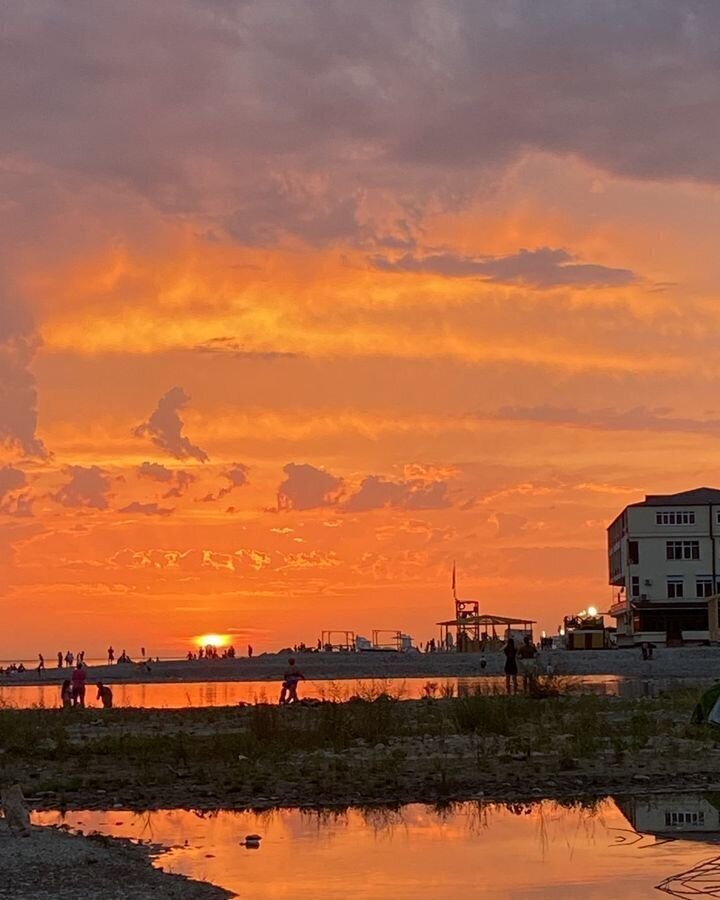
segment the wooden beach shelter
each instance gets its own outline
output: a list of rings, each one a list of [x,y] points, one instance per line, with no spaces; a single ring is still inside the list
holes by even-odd
[[[478,652],[490,642],[498,643],[504,640],[509,632],[518,632],[532,636],[534,621],[528,618],[519,618],[469,612],[465,615],[461,610],[456,618],[437,623],[440,627],[441,645],[447,649],[454,649],[458,652]],[[478,601],[468,601],[473,604]]]

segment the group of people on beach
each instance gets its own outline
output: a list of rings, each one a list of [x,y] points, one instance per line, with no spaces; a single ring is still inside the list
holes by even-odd
[[[186,658],[189,661],[193,661],[207,659],[234,659],[236,656],[236,649],[232,644],[222,649],[210,644],[204,647],[200,647],[196,652],[189,649]],[[248,644],[248,657],[252,659],[253,651],[252,646]]]
[[[520,646],[516,646],[515,640],[511,635],[502,650],[505,656],[504,670],[506,683],[506,689],[508,693],[518,693],[518,672],[522,674],[524,692],[529,693],[533,690],[537,677],[539,652],[530,635],[525,635]]]
[[[82,650],[75,654],[69,649],[64,655],[61,650],[57,652],[57,669],[70,668],[75,664],[85,665],[85,651]],[[38,653],[38,663],[36,667],[36,671],[38,675],[42,675],[46,670],[45,659],[43,653]],[[124,649],[117,659],[117,664],[131,664],[133,661]],[[111,644],[107,651],[107,662],[110,666],[116,662],[114,649]],[[143,660],[147,660],[144,646],[140,652]],[[20,672],[25,671],[25,667],[22,664],[14,669]],[[13,668],[9,666],[8,671]]]
[[[62,683],[60,693],[61,704],[63,708],[77,707],[85,708],[85,704],[87,673],[84,661],[78,660],[70,678],[66,678]],[[113,696],[112,689],[100,680],[96,683],[97,693],[97,698],[104,708],[113,708]]]

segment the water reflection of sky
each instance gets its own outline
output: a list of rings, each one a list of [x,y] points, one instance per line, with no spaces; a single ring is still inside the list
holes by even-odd
[[[240,702],[253,703],[258,701],[276,703],[279,696],[281,683],[268,681],[246,682],[224,682],[112,684],[115,705],[120,707],[171,708],[199,707],[236,705]],[[383,679],[353,679],[333,681],[307,681],[302,683],[300,689],[301,696],[344,701],[354,694],[371,698],[383,689],[406,700],[423,696],[427,684],[435,685],[436,696],[441,696],[447,685],[454,694],[477,690],[504,691],[504,678],[492,676],[446,679],[411,678]],[[59,685],[46,685],[0,687],[0,703],[22,708],[41,706],[52,708],[59,706]],[[619,676],[586,676],[576,681],[576,688],[606,694],[617,694],[627,682]],[[95,704],[95,686],[90,683],[87,700],[89,705]]]
[[[698,840],[663,840],[650,835],[638,837],[614,800],[604,800],[592,809],[564,808],[551,801],[512,810],[503,806],[466,803],[442,814],[422,805],[410,805],[397,812],[354,810],[338,815],[286,810],[260,814],[228,812],[200,815],[182,809],[140,814],[116,811],[71,813],[64,820],[74,828],[154,841],[172,848],[157,859],[163,868],[213,882],[255,900],[295,900],[299,898],[423,900],[456,900],[461,897],[481,897],[485,900],[577,900],[659,900],[655,884],[720,852]],[[245,835],[256,832],[263,836],[260,850],[248,850],[240,845]],[[60,822],[57,812],[37,814],[37,822]]]

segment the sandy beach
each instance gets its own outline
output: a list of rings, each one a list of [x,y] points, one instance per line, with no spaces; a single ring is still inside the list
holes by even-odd
[[[482,675],[502,675],[504,658],[501,653],[486,654],[486,668],[481,667],[481,654],[371,652],[367,653],[306,653],[297,655],[298,666],[309,680],[409,678],[426,678],[430,680]],[[541,652],[540,667],[543,672],[549,665],[555,674],[578,676],[589,675],[608,675],[641,678],[720,678],[720,647],[686,647],[669,649],[657,648],[651,661],[643,661],[639,651],[635,649],[583,651],[552,650]],[[109,683],[137,683],[237,681],[280,681],[288,659],[287,653],[261,655],[251,659],[244,658],[188,661],[178,660],[154,662],[148,666],[133,664],[88,667],[88,684],[99,680]],[[68,669],[47,668],[40,676],[33,670],[0,677],[0,686],[47,684],[59,683],[70,674]]]

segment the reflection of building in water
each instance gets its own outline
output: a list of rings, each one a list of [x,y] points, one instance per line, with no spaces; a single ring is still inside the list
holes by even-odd
[[[706,794],[677,794],[636,797],[616,801],[618,806],[637,832],[661,835],[666,837],[677,834],[687,837],[695,833],[720,832],[720,794],[716,793]]]

